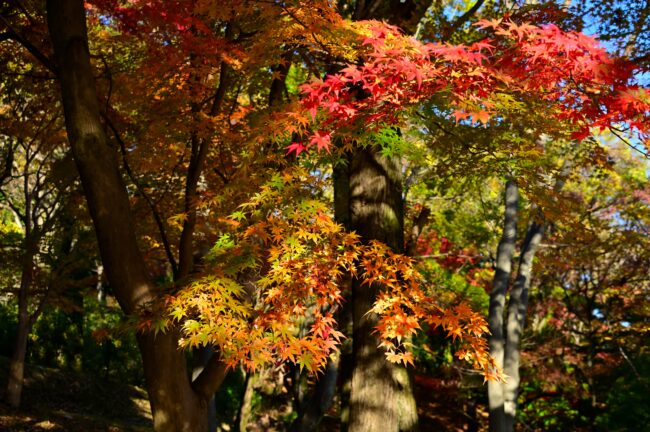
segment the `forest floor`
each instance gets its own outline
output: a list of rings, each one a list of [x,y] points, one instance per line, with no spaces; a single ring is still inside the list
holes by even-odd
[[[26,369],[26,376],[21,408],[16,411],[0,401],[0,431],[13,432],[63,432],[148,432],[152,430],[150,410],[146,392],[140,388],[113,381],[107,381],[77,373],[29,365]],[[8,366],[7,358],[0,358],[0,388],[5,389]]]
[[[15,411],[0,401],[0,431],[13,432],[96,432],[152,432],[151,415],[146,392],[141,388],[78,373],[29,365],[26,370],[22,407]],[[420,427],[421,432],[445,431],[454,432],[484,429],[476,426],[467,415],[468,407],[460,402],[454,386],[437,385],[433,386],[422,380],[416,380],[416,397],[419,405]],[[6,358],[0,357],[0,390],[5,388],[8,363]],[[326,417],[322,429],[334,432],[338,428],[337,419]],[[480,407],[475,415],[478,424],[485,423],[486,414]]]

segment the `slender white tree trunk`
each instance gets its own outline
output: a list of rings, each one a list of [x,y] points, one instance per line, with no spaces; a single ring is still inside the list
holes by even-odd
[[[515,247],[517,226],[519,193],[517,185],[512,179],[506,183],[505,192],[505,209],[503,234],[497,249],[497,257],[496,270],[490,295],[489,318],[488,318],[491,335],[489,339],[489,347],[490,353],[494,358],[498,367],[503,368],[504,364],[505,341],[504,334],[504,324],[503,319],[504,315],[505,301],[509,278],[512,270],[512,263]],[[502,383],[490,381],[488,385],[489,423],[491,432],[503,432],[505,428],[504,395]]]
[[[519,374],[520,354],[520,343],[525,324],[529,290],[532,272],[533,259],[544,234],[544,222],[534,223],[530,225],[521,250],[517,276],[510,294],[508,306],[508,314],[504,366],[504,371],[508,378],[507,382],[503,384],[505,424],[505,428],[507,432],[513,431],[516,412],[516,402],[520,380]]]

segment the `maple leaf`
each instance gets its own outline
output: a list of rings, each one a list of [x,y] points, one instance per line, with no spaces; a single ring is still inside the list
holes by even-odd
[[[496,19],[490,20],[486,19],[482,19],[473,24],[475,26],[479,28],[490,28],[494,29],[498,28],[501,24],[503,20],[501,19]]]
[[[302,152],[306,150],[306,147],[300,142],[294,142],[288,146],[287,147],[287,154],[290,154],[291,152],[295,152],[296,156],[300,154]]]
[[[490,115],[487,111],[481,110],[481,111],[469,113],[475,122],[479,122],[485,124],[483,125],[487,125],[488,120],[490,119]]]
[[[467,113],[460,110],[453,110],[452,115],[456,121],[457,124],[459,122],[471,116]]]
[[[387,360],[392,363],[402,363],[406,366],[410,365],[413,366],[414,364],[413,354],[409,352],[403,353],[387,352],[386,355]]]
[[[583,127],[579,130],[571,133],[571,138],[578,141],[581,141],[591,135],[590,129],[588,126],[584,126],[586,127]]]
[[[320,131],[316,131],[310,140],[310,145],[316,145],[318,151],[326,150],[330,154],[331,140],[331,135],[332,134]]]

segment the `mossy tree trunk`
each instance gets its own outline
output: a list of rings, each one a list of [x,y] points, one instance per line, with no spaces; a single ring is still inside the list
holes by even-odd
[[[410,378],[405,368],[388,362],[382,349],[378,347],[379,341],[374,329],[378,322],[378,315],[368,313],[382,287],[378,284],[366,285],[355,279],[352,283],[353,344],[352,371],[349,406],[350,412],[348,430],[352,432],[373,431],[405,431],[418,429],[417,411]],[[349,159],[349,227],[360,235],[363,242],[374,240],[381,241],[399,253],[404,253],[404,224],[401,168],[397,160],[381,156],[376,148],[357,149]]]

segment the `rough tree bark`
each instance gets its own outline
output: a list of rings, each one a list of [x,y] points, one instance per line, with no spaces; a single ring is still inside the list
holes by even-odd
[[[378,341],[373,332],[378,318],[371,314],[367,315],[381,286],[360,286],[359,281],[353,280],[351,286],[350,308],[352,317],[352,354],[349,358],[343,354],[340,361],[341,380],[341,428],[343,432],[418,430],[417,408],[413,394],[412,382],[405,368],[387,362],[383,351],[377,348]],[[334,173],[335,210],[343,219],[337,217],[337,221],[360,234],[362,241],[380,240],[399,253],[404,253],[402,174],[397,160],[381,157],[371,148],[354,150],[348,159],[349,166]],[[424,11],[425,7],[415,2],[398,0],[384,1],[356,1],[353,19],[382,19],[394,25],[400,25],[412,21],[413,16]]]
[[[505,342],[504,333],[504,322],[503,322],[506,292],[512,268],[512,263],[515,247],[518,213],[518,204],[519,196],[517,184],[512,179],[506,183],[505,192],[505,209],[503,233],[497,249],[496,270],[490,295],[489,315],[488,319],[490,331],[489,346],[490,355],[494,358],[497,366],[503,369],[504,363]],[[501,383],[490,381],[488,387],[489,423],[491,432],[501,432],[505,430],[504,391]]]
[[[416,430],[418,422],[416,406],[409,377],[405,368],[388,362],[382,349],[378,348],[379,342],[374,330],[379,318],[374,314],[368,314],[381,287],[379,284],[363,285],[356,279],[352,281],[353,335],[352,375],[350,397],[350,418],[348,430],[352,432]],[[379,240],[400,254],[404,252],[402,178],[400,166],[394,160],[383,157],[374,148],[356,149],[350,160],[349,182],[350,186],[350,228],[357,232],[363,241]]]
[[[122,310],[127,314],[134,314],[155,300],[155,291],[137,244],[127,192],[119,171],[115,152],[110,148],[102,125],[88,47],[83,0],[47,0],[48,24],[53,45],[62,95],[68,138],[79,173],[97,236],[100,252],[107,276]],[[174,332],[155,335],[151,333],[138,334],[138,343],[142,357],[155,431],[195,431],[202,432],[207,430],[207,402],[223,379],[226,370],[215,358],[192,383],[189,378],[184,353],[178,349],[177,336]]]

